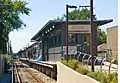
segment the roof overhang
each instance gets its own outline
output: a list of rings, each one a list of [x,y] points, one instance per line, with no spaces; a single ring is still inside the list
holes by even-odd
[[[36,40],[38,36],[39,36],[45,33],[45,32],[48,28],[49,26],[49,28],[54,25],[59,24],[65,24],[66,22],[67,21],[54,20],[50,20],[42,27],[43,28],[39,30],[38,33],[34,35],[31,39],[32,40]],[[74,24],[72,25],[79,24],[90,24],[90,20],[71,20],[67,22],[70,24]],[[98,26],[99,26],[109,23],[113,21],[112,19],[107,19],[109,20],[94,20],[94,23]]]

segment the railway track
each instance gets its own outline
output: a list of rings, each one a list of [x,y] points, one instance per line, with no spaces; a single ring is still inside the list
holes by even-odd
[[[46,83],[43,81],[35,75],[33,71],[29,69],[29,68],[22,63],[14,63],[15,79],[16,78],[17,83],[34,83],[32,82],[37,83]],[[25,71],[23,73],[19,72],[21,71]],[[26,74],[26,75],[23,74],[27,73]],[[27,77],[26,78],[26,76],[27,76]],[[31,80],[31,81],[30,82],[30,80]]]

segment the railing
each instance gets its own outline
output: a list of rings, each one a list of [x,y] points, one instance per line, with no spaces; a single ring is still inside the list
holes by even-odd
[[[91,61],[91,55],[89,54],[84,53],[77,51],[76,51],[74,55],[74,59],[79,60],[79,61],[87,63],[87,65],[92,64],[90,63]],[[103,58],[99,61],[98,57],[94,56],[94,65],[99,64],[97,65],[102,65],[104,61],[104,58]]]
[[[42,62],[37,62],[33,61],[20,59],[20,61],[21,61],[26,64],[30,67],[35,69],[50,77],[56,80],[57,80],[57,65],[54,63],[45,62],[41,61]]]
[[[22,83],[22,81],[18,72],[17,67],[15,63],[12,63],[12,83]]]

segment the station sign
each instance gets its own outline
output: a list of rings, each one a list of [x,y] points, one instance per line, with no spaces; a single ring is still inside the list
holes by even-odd
[[[68,33],[90,33],[91,32],[91,28],[90,25],[68,25]]]

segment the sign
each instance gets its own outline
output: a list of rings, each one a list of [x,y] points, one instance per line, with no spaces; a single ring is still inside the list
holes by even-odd
[[[63,55],[65,52],[64,50],[61,50],[60,53],[61,54]]]
[[[75,53],[77,50],[77,46],[68,46],[68,54],[75,54]],[[63,49],[65,55],[66,53],[66,46],[63,46]]]
[[[68,25],[68,33],[90,33],[91,32],[91,28],[90,25]]]

